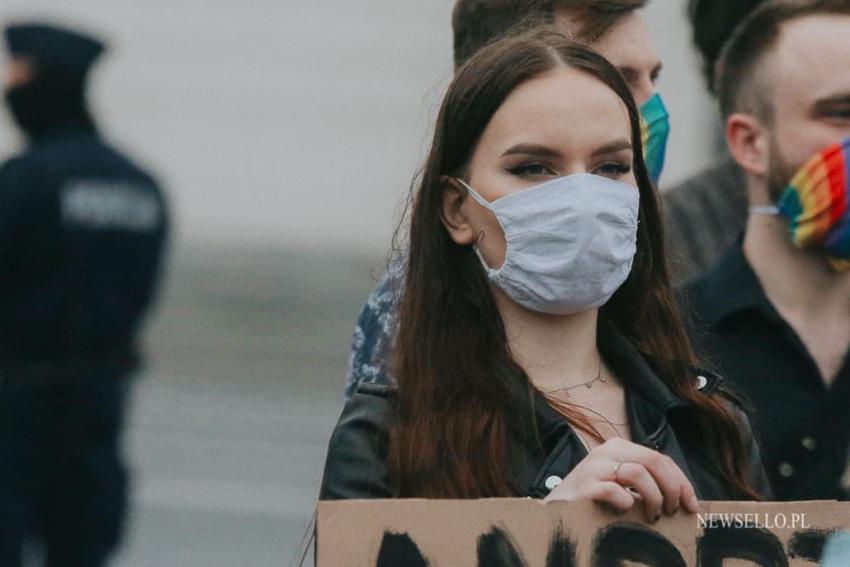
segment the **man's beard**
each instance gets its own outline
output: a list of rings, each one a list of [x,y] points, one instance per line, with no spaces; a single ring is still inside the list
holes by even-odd
[[[775,134],[771,132],[769,140],[770,156],[768,167],[768,194],[772,203],[778,203],[784,191],[790,183],[799,166],[793,166],[784,160],[777,143]]]

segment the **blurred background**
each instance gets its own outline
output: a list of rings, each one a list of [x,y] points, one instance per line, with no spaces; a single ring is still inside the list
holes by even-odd
[[[145,0],[4,0],[0,9],[0,24],[37,17],[91,31],[108,40],[112,50],[93,71],[93,106],[107,137],[136,156],[164,182],[174,209],[176,226],[164,288],[146,335],[147,368],[136,382],[126,444],[133,473],[131,529],[115,564],[130,567],[172,565],[286,565],[308,527],[313,512],[327,439],[340,411],[350,335],[365,296],[384,268],[391,238],[413,176],[422,159],[439,101],[451,75],[451,0],[367,0],[362,2],[297,0]],[[663,184],[670,185],[711,161],[713,106],[704,93],[681,0],[656,0],[646,12],[665,67],[659,85],[671,114],[673,128]],[[0,118],[0,158],[15,152],[21,143],[6,114]]]

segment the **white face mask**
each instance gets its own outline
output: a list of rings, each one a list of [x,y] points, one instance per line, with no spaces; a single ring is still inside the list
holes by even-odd
[[[499,269],[490,268],[476,249],[490,281],[517,303],[533,311],[559,315],[574,314],[604,305],[629,276],[636,248],[639,202],[639,192],[635,187],[600,176],[583,173],[558,178],[508,195],[490,203],[463,181],[459,180],[477,202],[494,213],[504,232],[506,243],[505,261]]]

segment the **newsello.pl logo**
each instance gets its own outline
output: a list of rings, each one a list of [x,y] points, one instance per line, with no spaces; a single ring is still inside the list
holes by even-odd
[[[711,513],[709,514],[698,514],[698,524],[701,529],[731,528],[746,529],[807,529],[811,527],[807,520],[805,513]]]

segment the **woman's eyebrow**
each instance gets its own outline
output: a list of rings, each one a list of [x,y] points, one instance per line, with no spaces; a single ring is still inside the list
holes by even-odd
[[[595,150],[592,154],[593,158],[599,155],[613,153],[625,150],[632,150],[632,143],[627,139],[623,138],[607,144]]]
[[[514,155],[518,154],[545,157],[559,157],[562,155],[558,151],[549,147],[537,144],[518,144],[505,151],[503,156]],[[624,138],[609,143],[595,150],[592,155],[593,157],[603,154],[614,153],[620,151],[632,149],[632,144],[628,139]]]
[[[559,157],[561,153],[551,148],[542,145],[532,144],[518,144],[507,150],[503,155],[504,156],[519,154],[530,155],[545,157]]]

